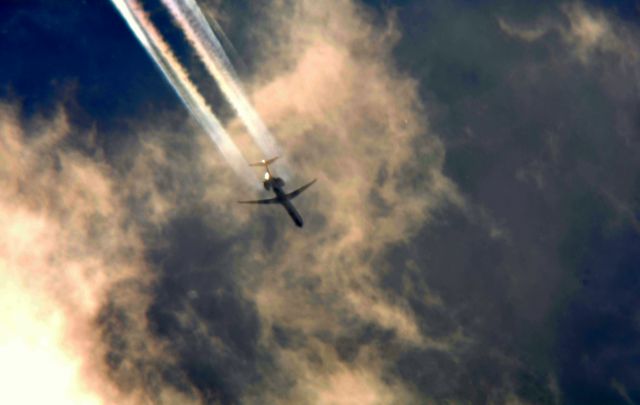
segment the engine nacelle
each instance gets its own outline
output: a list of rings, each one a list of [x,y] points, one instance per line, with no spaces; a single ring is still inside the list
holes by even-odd
[[[280,178],[274,177],[267,179],[263,182],[263,186],[267,191],[271,190],[275,188],[283,188],[285,184],[285,181]]]

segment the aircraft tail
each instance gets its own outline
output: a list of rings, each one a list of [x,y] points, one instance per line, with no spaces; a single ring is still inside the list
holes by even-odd
[[[277,160],[279,157],[277,156],[270,159],[264,160],[264,159],[259,162],[257,162],[249,164],[249,166],[263,166],[265,167]]]

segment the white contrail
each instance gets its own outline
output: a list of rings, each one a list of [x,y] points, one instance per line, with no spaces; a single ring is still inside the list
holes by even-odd
[[[215,143],[226,160],[237,174],[254,187],[258,184],[255,175],[248,166],[246,161],[227,132],[213,113],[202,96],[189,78],[187,72],[177,59],[166,42],[149,19],[137,0],[111,0],[139,41],[161,71],[190,112]]]
[[[195,0],[162,0],[174,19],[196,51],[208,71],[216,81],[223,93],[234,109],[246,127],[248,131],[266,158],[274,156],[281,156],[279,148],[274,138],[249,101],[242,88],[235,72],[222,46],[210,27]]]

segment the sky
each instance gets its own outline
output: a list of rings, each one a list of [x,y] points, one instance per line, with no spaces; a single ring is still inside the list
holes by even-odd
[[[7,0],[0,2],[0,319],[0,403],[103,404],[634,404],[640,402],[640,5],[639,1],[388,0],[199,0],[206,16],[226,33],[224,44],[252,104],[286,156],[291,190],[316,177],[317,183],[295,200],[306,226],[298,230],[281,208],[240,206],[235,201],[265,197],[234,172],[153,63],[110,1]],[[143,6],[248,161],[263,159],[260,152],[183,34],[159,0],[145,0]]]

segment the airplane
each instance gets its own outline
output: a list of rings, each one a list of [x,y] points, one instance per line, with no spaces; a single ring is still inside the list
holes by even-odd
[[[250,166],[260,166],[265,168],[266,170],[264,177],[263,185],[266,190],[274,192],[276,196],[274,198],[258,200],[244,201],[238,201],[238,203],[245,204],[281,204],[292,219],[296,226],[303,227],[304,222],[301,216],[291,202],[291,201],[309,187],[316,182],[316,179],[297,189],[287,194],[284,190],[285,181],[278,177],[274,176],[269,167],[269,165],[278,159],[278,156],[270,159],[250,164]]]

